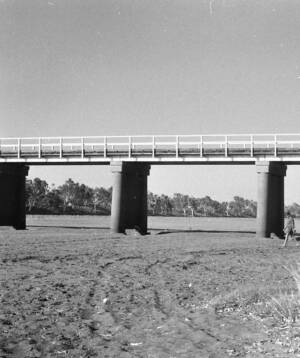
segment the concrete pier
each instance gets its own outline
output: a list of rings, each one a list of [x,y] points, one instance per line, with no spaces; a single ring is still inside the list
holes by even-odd
[[[136,229],[142,234],[147,234],[147,179],[150,169],[150,165],[143,163],[114,162],[110,164],[114,179],[113,180],[112,209],[111,212],[111,231],[117,233],[124,233],[126,229]]]
[[[284,178],[286,174],[286,165],[281,163],[271,162],[258,162],[256,165],[256,169],[258,176],[258,181],[257,185],[258,189],[257,204],[257,237],[269,237],[272,232],[281,238],[283,234],[284,220]]]
[[[1,164],[0,167],[0,226],[12,226],[16,229],[26,229],[25,186],[25,179],[28,173],[29,167],[22,164]]]

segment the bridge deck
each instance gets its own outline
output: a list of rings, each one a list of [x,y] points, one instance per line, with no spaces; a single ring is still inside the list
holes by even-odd
[[[240,135],[208,136],[143,136],[121,137],[84,137],[34,138],[0,138],[0,162],[25,162],[30,164],[61,163],[77,162],[82,163],[98,162],[105,164],[113,160],[159,162],[222,162],[254,162],[258,160],[268,160],[292,162],[300,163],[300,134],[283,134],[279,135]]]

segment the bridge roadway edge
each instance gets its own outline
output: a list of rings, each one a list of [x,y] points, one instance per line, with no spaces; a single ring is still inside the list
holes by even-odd
[[[231,157],[213,158],[209,157],[187,158],[127,158],[120,157],[112,158],[54,158],[50,159],[44,158],[39,159],[21,158],[0,158],[0,165],[5,164],[22,164],[30,166],[44,166],[42,165],[56,166],[65,165],[63,166],[76,165],[109,165],[112,163],[117,163],[121,162],[128,163],[146,163],[150,165],[254,165],[260,162],[268,162],[281,163],[287,165],[300,165],[300,157],[284,157],[262,156],[260,157],[246,157],[248,158]]]

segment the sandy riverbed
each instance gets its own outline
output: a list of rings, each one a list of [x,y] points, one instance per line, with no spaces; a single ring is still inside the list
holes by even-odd
[[[273,312],[272,298],[296,287],[294,280],[284,266],[297,264],[300,250],[293,242],[287,250],[277,248],[283,243],[277,239],[259,240],[250,232],[183,232],[170,233],[156,231],[144,237],[132,235],[111,235],[107,229],[51,226],[45,224],[32,226],[26,231],[17,231],[7,228],[0,228],[1,301],[0,320],[0,357],[73,357],[147,357],[152,358],[191,357],[297,357],[299,344],[297,321],[292,330]]]

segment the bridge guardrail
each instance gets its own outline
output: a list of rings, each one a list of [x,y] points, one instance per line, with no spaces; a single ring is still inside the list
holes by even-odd
[[[167,135],[107,136],[71,137],[35,137],[13,138],[0,138],[0,161],[38,159],[42,160],[78,158],[83,160],[93,158],[107,161],[111,159],[121,158],[123,160],[135,158],[143,159],[156,159],[173,158],[177,159],[184,158],[228,158],[233,157],[250,158],[257,157],[261,158],[266,157],[282,158],[284,156],[300,156],[300,134],[233,134],[221,135]]]

